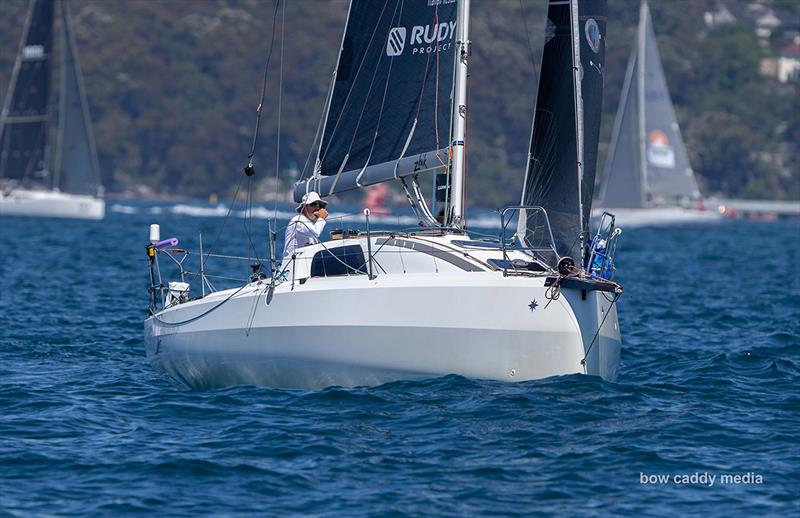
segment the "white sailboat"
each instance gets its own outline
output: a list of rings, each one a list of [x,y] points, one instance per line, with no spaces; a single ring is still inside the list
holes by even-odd
[[[75,42],[66,0],[31,0],[19,49],[0,116],[0,216],[28,216],[103,219],[105,211],[99,169]],[[57,88],[52,82],[57,49],[60,63],[58,67],[60,80]],[[54,36],[57,31],[60,36],[60,43],[54,46]],[[60,13],[60,23],[55,22]]]
[[[628,64],[606,164],[605,176],[598,198],[598,213],[605,209],[613,210],[619,223],[625,226],[640,226],[663,225],[720,220],[723,216],[716,210],[706,210],[676,119],[657,45],[648,4],[643,1],[640,7],[640,17],[637,36]]]
[[[605,0],[550,0],[548,28],[522,205],[505,209],[501,215],[503,232],[496,241],[471,240],[464,227],[467,70],[470,54],[469,1],[353,0],[323,121],[315,170],[296,185],[296,199],[311,190],[326,195],[387,181],[401,182],[424,228],[414,232],[372,230],[365,210],[366,231],[343,233],[342,237],[300,248],[283,259],[274,258],[271,276],[256,273],[240,288],[205,293],[209,283],[201,249],[199,271],[191,272],[183,266],[184,250],[169,251],[175,240],[160,240],[158,226],[151,227],[150,262],[150,311],[145,323],[146,353],[153,366],[189,387],[198,388],[243,384],[279,387],[315,388],[333,385],[352,386],[451,374],[494,380],[520,381],[578,372],[614,379],[620,357],[620,335],[615,303],[622,288],[612,281],[614,240],[619,233],[609,216],[593,240],[588,232],[600,115],[605,37]],[[418,177],[429,172],[440,173],[439,198],[429,207],[421,193]],[[163,283],[161,275],[165,256],[179,265],[182,282]],[[187,279],[199,279],[200,296],[192,299]],[[438,205],[444,209],[444,225],[433,217]],[[451,128],[447,140],[439,143],[438,131]]]

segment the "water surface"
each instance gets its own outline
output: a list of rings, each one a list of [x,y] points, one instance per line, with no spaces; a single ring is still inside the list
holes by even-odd
[[[161,222],[163,237],[175,235],[194,248],[200,230],[208,247],[222,223],[222,215],[188,206],[178,211],[139,204],[112,203],[105,222],[10,218],[0,220],[4,248],[0,261],[0,510],[7,513],[64,515],[168,512],[177,515],[215,514],[420,515],[610,514],[628,516],[683,514],[743,515],[797,513],[800,459],[797,437],[800,371],[800,226],[796,223],[726,222],[711,226],[625,230],[618,256],[619,278],[626,290],[618,305],[623,341],[619,380],[613,383],[578,375],[512,384],[451,376],[365,388],[305,391],[242,387],[203,391],[188,391],[159,376],[145,361],[142,335],[147,283],[144,249],[149,223]],[[226,241],[215,250],[234,255],[247,255],[243,218],[233,217],[226,225]],[[266,220],[256,219],[252,228],[253,242],[263,254]],[[224,273],[245,278],[249,269],[242,263]],[[721,476],[739,474],[751,482],[721,482]],[[646,483],[657,475],[669,476],[668,483]],[[696,482],[680,483],[681,475],[696,475]]]

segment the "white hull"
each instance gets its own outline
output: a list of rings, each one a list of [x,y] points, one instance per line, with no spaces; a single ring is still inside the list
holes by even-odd
[[[460,276],[420,274],[384,275],[370,281],[367,277],[311,278],[304,285],[285,283],[276,288],[271,304],[265,304],[266,284],[250,285],[211,313],[184,325],[172,326],[162,322],[180,322],[204,313],[229,296],[233,291],[219,292],[206,298],[170,308],[145,321],[146,354],[154,366],[189,387],[202,388],[243,384],[274,387],[317,388],[334,385],[348,386],[375,385],[397,380],[457,374],[469,377],[509,381],[521,381],[581,372],[614,380],[619,360],[620,338],[617,317],[611,294],[590,290],[583,301],[580,290],[562,288],[561,297],[547,305],[543,278],[505,277],[499,272],[474,272]],[[610,310],[583,366],[582,361],[602,321]],[[533,312],[528,306],[536,299],[538,306]]]
[[[0,216],[15,216],[69,218],[99,220],[104,218],[105,212],[105,203],[103,199],[91,196],[65,193],[55,191],[14,189],[9,191],[0,191]]]
[[[679,207],[651,207],[653,208],[630,209],[617,208],[613,209],[593,209],[593,217],[599,218],[605,210],[615,215],[615,222],[617,226],[624,228],[668,226],[687,224],[710,223],[722,221],[724,217],[719,211],[690,209]]]

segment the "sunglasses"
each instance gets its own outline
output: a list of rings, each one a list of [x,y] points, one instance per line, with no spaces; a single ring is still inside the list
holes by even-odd
[[[326,205],[318,202],[315,202],[309,205],[312,207],[317,208],[324,208],[325,206]]]

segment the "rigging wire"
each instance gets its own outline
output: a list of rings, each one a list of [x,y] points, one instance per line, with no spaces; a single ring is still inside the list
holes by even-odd
[[[589,346],[586,351],[585,355],[580,363],[586,370],[586,361],[591,350],[597,339],[606,319],[611,312],[614,305],[617,301],[621,295],[621,289],[617,288],[613,300],[612,300],[608,309],[605,313],[597,330]]]
[[[261,118],[268,78],[268,72],[274,47],[278,8],[280,4],[280,0],[276,0],[274,11],[273,13],[272,28],[266,63],[264,69],[261,93],[259,103],[256,110],[257,116],[252,141],[251,150],[248,156],[248,164],[245,168],[244,171],[247,176],[252,176],[254,172],[254,168],[253,161],[258,139]]]
[[[240,177],[227,212],[204,259],[207,261],[226,225],[237,199],[242,186],[242,182],[244,178],[248,178],[247,195],[245,211],[245,230],[250,247],[247,252],[250,257],[250,249],[252,249],[257,258],[257,254],[252,239],[251,233],[252,217],[252,182],[250,181],[255,171],[253,161],[258,140],[260,122],[267,84],[268,74],[274,43],[278,9],[281,0],[276,0],[273,16],[272,31],[272,35],[268,50],[266,63],[264,69],[261,94],[259,103],[256,111],[257,115],[250,152],[248,156],[248,163],[244,170],[244,175]]]
[[[277,215],[277,207],[279,184],[280,158],[281,128],[282,104],[283,78],[284,51],[285,35],[285,15],[286,3],[284,2],[282,6],[281,23],[280,52],[278,90],[277,130],[277,134],[275,170],[275,187],[276,191],[274,197],[273,216]]]
[[[258,105],[256,111],[256,121],[253,133],[252,145],[248,158],[248,162],[244,169],[244,173],[248,178],[246,205],[246,215],[244,223],[244,227],[248,243],[248,248],[247,252],[248,256],[252,255],[260,263],[264,262],[260,258],[252,238],[253,202],[253,189],[254,185],[253,176],[255,172],[254,167],[254,157],[258,141],[260,126],[261,116],[263,112],[263,107],[268,80],[268,74],[274,48],[278,11],[281,4],[281,0],[276,0],[273,14],[271,36],[264,68],[261,93]]]

